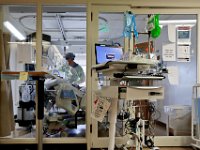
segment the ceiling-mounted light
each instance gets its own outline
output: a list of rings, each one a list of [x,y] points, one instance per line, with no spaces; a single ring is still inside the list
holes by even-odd
[[[4,24],[4,25],[16,38],[20,40],[24,40],[27,38],[21,33],[20,32],[20,31],[12,25],[9,21],[5,21]]]
[[[67,45],[64,47],[67,49],[69,49],[69,46]]]
[[[196,24],[196,20],[160,20],[159,23],[163,25],[168,24]]]

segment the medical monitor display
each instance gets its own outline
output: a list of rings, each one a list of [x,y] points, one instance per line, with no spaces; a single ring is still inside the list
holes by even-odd
[[[182,31],[178,31],[178,38],[181,39],[189,39],[190,37],[190,31],[189,30],[185,30],[185,32],[183,29]]]
[[[181,26],[177,28],[177,44],[181,45],[179,44],[185,44],[190,45],[191,43],[191,27],[189,26]]]
[[[113,46],[109,45],[99,44],[95,44],[96,61],[96,65],[97,64],[105,63],[109,61],[113,61],[120,60],[122,58],[123,54],[123,52],[122,47]]]
[[[76,98],[76,96],[73,90],[62,90],[60,94],[60,97],[66,99],[75,100]]]

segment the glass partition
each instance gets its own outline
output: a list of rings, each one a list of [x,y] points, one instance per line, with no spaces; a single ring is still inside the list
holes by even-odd
[[[191,136],[191,125],[192,95],[192,87],[197,81],[197,23],[196,25],[197,15],[160,15],[160,24],[162,25],[162,29],[161,36],[155,40],[155,50],[158,56],[159,54],[161,59],[161,64],[163,67],[163,69],[167,68],[166,78],[162,82],[162,84],[165,89],[165,98],[161,101],[157,101],[156,108],[157,106],[157,114],[158,114],[156,122],[156,135],[179,136]],[[165,129],[163,133],[163,125],[166,125]]]
[[[1,45],[2,58],[1,71],[8,71],[12,74],[8,75],[8,73],[3,74],[1,84],[1,102],[0,106],[1,112],[0,116],[1,120],[0,125],[1,126],[0,137],[25,138],[31,138],[35,137],[36,123],[36,108],[35,104],[36,84],[34,80],[26,76],[25,78],[19,78],[19,73],[15,72],[26,72],[35,70],[35,42],[34,44],[29,41],[29,35],[36,31],[36,6],[12,5],[5,5],[1,6],[2,12],[2,27],[0,35],[1,37],[0,45]]]
[[[104,64],[107,60],[108,62],[107,55],[109,53],[113,53],[113,52],[117,53],[121,53],[121,48],[117,48],[118,47],[122,47],[124,46],[123,27],[124,22],[123,21],[123,13],[100,13],[98,17],[98,44],[101,46],[102,43],[102,47],[99,51],[97,46],[95,46],[95,52],[96,60],[101,59],[105,59]],[[107,113],[102,122],[98,122],[98,137],[108,137],[109,135],[109,117],[108,113]],[[103,86],[104,86],[110,83],[106,80],[102,73],[97,73],[98,79],[98,85],[99,89]],[[121,136],[124,134],[123,131],[123,125],[121,124],[124,124],[122,120],[118,119],[118,123],[116,126],[116,136]],[[98,50],[99,52],[104,51],[103,55],[98,55]],[[120,105],[123,105],[123,100],[118,102],[122,104]],[[116,47],[115,52],[111,49],[114,48]],[[98,98],[94,97],[95,101]],[[124,49],[122,48],[123,49],[123,53],[124,53]],[[93,104],[95,103],[94,101]]]
[[[151,136],[191,136],[191,112],[192,86],[196,83],[197,79],[196,75],[197,73],[197,41],[196,15],[173,15],[171,14],[159,15],[159,26],[160,30],[159,36],[155,37],[152,37],[152,33],[148,31],[150,18],[151,13],[142,15],[134,14],[136,30],[132,31],[130,40],[132,44],[128,43],[128,48],[127,50],[124,44],[125,37],[124,39],[125,24],[124,13],[100,13],[98,17],[98,44],[101,44],[117,46],[123,46],[124,54],[129,51],[138,58],[148,58],[159,61],[158,62],[157,66],[149,69],[143,68],[146,72],[137,72],[138,75],[144,75],[148,74],[153,76],[160,72],[164,78],[163,80],[135,80],[130,82],[128,86],[160,86],[164,87],[164,95],[162,99],[149,99],[135,100],[131,102],[120,99],[118,103],[118,112],[116,128],[116,136],[121,137],[127,134],[130,129],[127,125],[130,121],[129,116],[134,116],[137,118],[138,114],[142,120],[146,120],[145,124],[147,128],[145,132]],[[109,137],[109,116],[107,114],[102,122],[98,122],[98,137]],[[105,85],[109,85],[111,81],[105,80],[102,74],[98,74],[99,83],[98,84],[99,88]],[[132,125],[132,130],[137,130]],[[138,31],[138,37],[134,32]],[[126,107],[131,107],[132,111],[130,114],[130,108]]]
[[[50,78],[45,81],[45,115],[43,121],[43,132],[44,137],[50,138],[65,137],[85,137],[86,133],[86,124],[85,120],[86,108],[85,104],[86,100],[86,31],[86,7],[77,5],[67,5],[63,6],[43,6],[43,11],[42,16],[43,20],[42,29],[43,46],[42,63],[43,70],[48,72],[56,78]]]

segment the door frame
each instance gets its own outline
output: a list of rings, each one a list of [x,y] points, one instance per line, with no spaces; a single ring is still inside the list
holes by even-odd
[[[92,51],[91,51],[93,59],[91,61],[94,66],[96,64],[95,57],[95,46],[94,48],[95,43],[98,43],[98,17],[101,12],[106,13],[120,13],[127,11],[131,11],[135,14],[192,14],[197,16],[197,42],[199,38],[200,32],[200,27],[198,23],[200,19],[200,9],[186,8],[188,9],[182,8],[161,8],[157,7],[151,8],[138,8],[133,6],[134,4],[130,6],[130,5],[117,6],[117,5],[111,6],[113,5],[105,5],[101,4],[95,5],[95,3],[92,7],[91,11],[93,18],[92,22],[90,22],[92,27],[92,33],[90,37],[88,40],[90,44]],[[156,147],[157,146],[188,146],[193,142],[190,136],[156,136],[154,139]],[[103,148],[108,147],[108,137],[98,137],[98,123],[95,119],[91,119],[91,125],[92,129],[91,138],[91,147],[96,148]],[[97,89],[96,76],[97,78],[97,76],[94,70],[92,73],[91,90],[91,97],[93,97],[93,90]],[[116,144],[121,144],[126,139],[124,138],[116,137]],[[197,82],[199,82],[200,81],[199,74],[199,59],[197,59]],[[197,58],[200,58],[199,47],[200,49],[200,44],[198,41],[197,43]],[[90,109],[92,106],[92,98],[90,104]]]

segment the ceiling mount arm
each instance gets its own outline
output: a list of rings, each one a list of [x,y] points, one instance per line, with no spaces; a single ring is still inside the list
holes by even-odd
[[[67,36],[65,32],[63,23],[61,19],[61,16],[58,14],[56,14],[56,16],[59,28],[65,42],[67,40]]]

